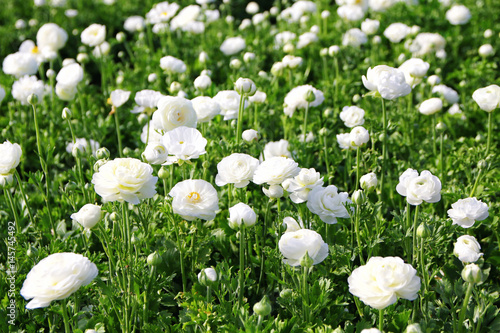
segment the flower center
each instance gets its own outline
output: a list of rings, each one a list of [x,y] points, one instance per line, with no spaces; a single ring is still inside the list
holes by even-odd
[[[196,203],[196,202],[200,201],[201,197],[199,193],[197,192],[192,192],[187,195],[187,199],[192,203]]]
[[[31,51],[31,53],[36,54],[40,53],[39,52],[39,48],[36,46],[35,45]]]

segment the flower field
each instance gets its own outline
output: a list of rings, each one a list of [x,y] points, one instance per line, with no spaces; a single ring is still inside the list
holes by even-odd
[[[500,3],[496,0],[351,0],[281,1],[199,0],[170,2],[105,0],[4,0],[0,17],[0,197],[0,251],[0,332],[433,332],[500,332],[500,270],[498,125],[500,108]]]

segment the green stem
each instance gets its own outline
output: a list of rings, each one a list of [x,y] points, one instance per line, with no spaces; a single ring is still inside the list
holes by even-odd
[[[363,257],[361,244],[359,228],[360,220],[360,214],[361,212],[360,205],[356,205],[356,210],[355,225],[355,229],[357,244],[361,264],[364,265],[365,263]]]
[[[245,96],[243,93],[240,97],[239,106],[237,123],[236,140],[236,149],[238,149],[240,143],[242,132],[243,112],[245,97]]]
[[[306,143],[307,129],[307,124],[309,108],[309,101],[306,105],[304,118],[302,134],[302,152],[306,157],[305,150]]]
[[[355,190],[358,190],[359,186],[360,172],[360,148],[358,145],[356,152],[356,181]]]
[[[64,321],[65,333],[69,333],[71,332],[70,327],[68,315],[67,310],[66,300],[62,300],[61,305],[62,309],[63,321]]]
[[[440,179],[441,183],[445,183],[444,164],[444,153],[443,149],[444,143],[444,133],[441,133],[440,138],[440,157],[439,155],[440,163],[439,161],[440,169]]]
[[[433,151],[435,157],[437,154],[437,148],[436,131],[436,114],[435,114],[431,116],[432,118],[432,133]]]
[[[183,292],[185,293],[187,289],[187,284],[185,270],[183,256],[183,249],[181,245],[181,241],[179,229],[179,225],[176,223],[175,218],[172,217],[172,222],[174,226],[174,230],[176,235],[177,246],[179,251],[180,262],[181,270],[182,282]]]
[[[24,191],[19,174],[16,169],[15,173],[16,179],[19,185],[20,191],[25,203],[25,206],[27,209],[30,220],[30,221],[34,226],[35,221],[31,211],[30,205],[27,197]]]
[[[465,317],[467,308],[470,298],[472,294],[474,284],[469,282],[468,281],[468,286],[466,292],[461,310],[459,316],[459,323],[458,321],[459,329],[459,333],[463,332],[464,324]]]
[[[119,152],[119,156],[122,157],[123,152],[122,145],[121,137],[120,126],[118,116],[118,112],[114,106],[113,107],[115,110],[114,114],[116,131],[117,135],[118,145]],[[148,136],[149,138],[149,135]]]
[[[483,169],[481,168],[478,173],[472,189],[470,193],[469,197],[473,197],[478,185],[480,179],[482,174]]]
[[[330,170],[329,160],[328,156],[327,145],[327,136],[326,133],[323,137],[323,143],[324,147],[323,152],[324,150],[324,156],[326,167],[327,174],[326,177],[326,183],[329,184]]]
[[[380,309],[379,312],[379,317],[378,328],[380,332],[383,332],[383,327],[384,313],[384,309]]]
[[[240,228],[240,232],[239,263],[239,268],[238,293],[238,303],[241,308],[243,306],[244,286],[245,281],[244,277],[245,263],[245,227],[244,223],[242,223]]]
[[[491,146],[492,132],[493,122],[492,113],[494,112],[488,112],[488,129],[487,144],[485,156],[486,158],[489,154],[490,146]]]
[[[417,231],[418,215],[419,205],[416,205],[414,214],[413,233],[412,250],[413,248],[412,262],[414,265],[415,266],[416,266],[417,248],[416,238],[417,236]]]
[[[304,320],[307,324],[310,320],[309,301],[308,283],[307,280],[309,271],[309,267],[302,267],[303,272],[302,277],[302,283],[303,301],[302,299],[303,315]]]
[[[387,160],[387,119],[385,103],[384,99],[382,98],[382,107],[383,129],[383,138],[382,145],[383,143],[382,152],[382,168],[381,172],[380,191],[380,199],[383,204],[383,196],[384,188],[385,174],[387,170],[386,166]]]
[[[10,188],[4,188],[4,192],[7,197],[11,209],[14,216],[16,231],[17,234],[19,231],[19,217],[17,211],[17,210],[15,207],[12,196],[10,192]]]

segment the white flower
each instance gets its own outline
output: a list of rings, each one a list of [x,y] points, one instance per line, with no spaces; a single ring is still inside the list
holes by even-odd
[[[14,173],[15,168],[17,167],[20,162],[20,159],[22,155],[22,150],[20,145],[16,143],[12,144],[10,141],[6,141],[0,145],[0,175],[6,175]]]
[[[32,54],[23,52],[18,52],[11,54],[7,55],[3,61],[2,69],[5,74],[13,75],[18,78],[27,75],[31,75],[37,73],[38,69],[38,62],[36,58]]]
[[[57,51],[65,46],[68,36],[65,30],[60,27],[54,23],[47,23],[40,27],[37,33],[36,37],[37,41],[37,46],[41,49],[49,49],[53,51]]]
[[[248,96],[252,96],[256,91],[256,86],[254,82],[250,79],[246,78],[241,78],[241,77],[236,80],[234,87],[235,87],[235,91],[236,91],[241,95]]]
[[[27,309],[35,309],[49,306],[52,301],[65,299],[75,292],[82,286],[88,285],[98,274],[98,269],[89,259],[79,254],[71,253],[55,253],[43,259],[35,266],[31,270],[28,274],[23,284],[20,294],[27,300],[32,299],[26,306]]]
[[[259,132],[253,129],[249,129],[242,132],[242,139],[247,142],[258,141],[259,137]]]
[[[493,46],[490,44],[485,44],[481,46],[480,47],[478,50],[479,55],[483,57],[485,57],[492,56],[495,52]]]
[[[243,223],[247,228],[253,226],[256,222],[257,217],[256,214],[252,208],[246,204],[241,202],[229,208],[229,226],[233,229],[240,229]]]
[[[71,63],[61,68],[56,77],[57,83],[67,87],[76,87],[83,79],[84,74],[83,69],[78,63]]]
[[[1,86],[0,87],[0,103],[2,102],[6,95],[5,89]]]
[[[221,109],[218,103],[211,98],[207,96],[198,96],[191,100],[194,109],[197,115],[197,122],[200,123],[208,122],[221,113]]]
[[[409,264],[405,264],[401,258],[397,257],[371,257],[366,264],[355,269],[348,278],[349,290],[350,293],[360,298],[362,302],[376,309],[383,309],[396,302],[398,298],[413,300],[417,298],[421,283],[420,278],[416,275],[417,271]]]
[[[367,42],[367,37],[365,33],[364,32],[357,28],[354,28],[350,29],[343,35],[342,40],[342,45],[346,46],[359,47]]]
[[[236,91],[232,90],[225,90],[223,91],[219,91],[213,98],[214,101],[218,103],[221,108],[221,115],[223,115],[225,120],[230,120],[238,118],[239,105],[241,96]],[[248,106],[248,102],[245,98],[244,105],[245,110]]]
[[[92,24],[84,30],[81,34],[81,39],[82,43],[87,45],[90,46],[97,46],[103,43],[105,39],[106,35],[106,26],[104,25],[96,24]]]
[[[360,177],[360,184],[361,188],[368,191],[373,189],[377,187],[378,182],[376,174],[373,172],[371,172]]]
[[[284,191],[283,187],[280,185],[273,185],[269,186],[269,189],[267,189],[264,187],[263,186],[262,190],[265,195],[271,199],[277,199],[283,197]]]
[[[287,94],[284,100],[284,113],[290,117],[292,117],[294,112],[298,109],[305,109],[309,104],[309,107],[313,107],[318,106],[322,104],[324,100],[324,96],[323,92],[317,89],[310,85],[302,85],[294,88]],[[312,97],[312,102],[310,99],[308,102],[308,97]],[[308,96],[311,94],[312,92],[312,96]]]
[[[275,42],[275,46],[278,47],[282,46],[292,41],[296,38],[296,34],[292,32],[288,31],[283,31],[281,32],[276,34],[274,38]]]
[[[500,107],[500,87],[497,85],[491,85],[484,88],[477,89],[473,94],[472,97],[477,104],[478,104],[479,108],[487,112],[491,112],[496,109]]]
[[[177,58],[170,56],[165,56],[160,59],[160,67],[167,72],[172,73],[183,73],[186,71],[187,67],[185,63],[181,60]]]
[[[162,142],[168,152],[169,155],[174,155],[168,157],[165,164],[169,165],[174,163],[178,163],[180,160],[185,161],[198,158],[201,155],[206,153],[205,146],[206,148],[207,141],[197,129],[183,126],[180,126],[164,134],[162,138]]]
[[[133,158],[117,158],[106,163],[100,167],[98,172],[93,174],[92,181],[96,193],[102,197],[103,202],[116,201],[122,202],[125,201],[134,204],[139,204],[140,199],[152,198],[156,193],[155,184],[159,178],[152,176],[153,168],[149,165]]]
[[[419,33],[415,38],[412,43],[408,45],[408,49],[412,52],[414,56],[419,57],[433,52],[436,53],[440,51],[444,50],[446,44],[446,40],[440,35],[436,33]]]
[[[419,112],[425,115],[431,115],[441,111],[441,110],[443,106],[442,100],[439,98],[431,98],[429,99],[424,101],[420,104],[419,108]]]
[[[437,93],[444,97],[447,102],[451,104],[456,104],[459,100],[459,96],[457,92],[453,89],[445,85],[440,84],[442,85],[437,85],[432,88],[432,93]]]
[[[284,257],[283,262],[291,266],[301,266],[301,261],[306,254],[312,259],[314,265],[322,262],[328,255],[329,250],[328,245],[323,240],[320,234],[315,231],[307,229],[301,229],[294,231],[287,231],[281,237],[278,244],[280,251]]]
[[[396,187],[397,192],[401,195],[406,197],[408,202],[412,205],[419,205],[424,201],[431,203],[435,203],[441,200],[440,190],[441,192],[441,183],[438,177],[432,175],[429,171],[425,170],[420,174],[415,170],[408,168],[399,178],[399,182]]]
[[[378,65],[373,68],[369,68],[366,76],[362,76],[363,85],[369,90],[378,92],[385,99],[391,100],[408,95],[411,91],[411,87],[406,82],[403,72],[395,68],[384,65]]]
[[[408,26],[402,23],[391,23],[385,30],[383,34],[387,38],[393,43],[398,43],[402,41],[410,32],[411,28]]]
[[[453,5],[446,13],[446,19],[453,25],[463,25],[469,22],[470,18],[471,18],[471,14],[468,8],[463,5]]]
[[[365,329],[361,330],[361,332],[359,333],[382,333],[379,329],[375,328],[371,328],[369,329]]]
[[[368,0],[369,5],[370,9],[374,11],[375,12],[383,12],[385,11],[394,5],[397,1],[398,0]]]
[[[245,40],[241,37],[230,37],[232,38],[228,38],[221,44],[220,48],[221,52],[225,54],[227,56],[233,55],[242,51],[246,46]]]
[[[419,58],[412,58],[405,61],[398,69],[404,73],[406,82],[413,87],[422,81],[422,78],[426,75],[430,65],[426,62]]]
[[[356,5],[343,5],[339,7],[338,6],[337,13],[340,18],[341,18],[348,21],[357,21],[361,20],[365,16],[365,12],[363,8],[363,7]]]
[[[481,246],[477,241],[475,237],[468,235],[463,235],[458,238],[454,246],[454,252],[453,250],[454,255],[458,257],[458,259],[464,263],[474,263],[484,254],[479,252],[481,250]]]
[[[344,106],[340,114],[340,118],[344,123],[344,125],[351,128],[356,126],[363,125],[365,121],[364,119],[365,111],[362,109],[356,106]]]
[[[323,177],[321,177],[319,172],[318,172],[313,168],[308,169],[302,168],[297,176],[293,178],[286,179],[283,183],[283,187],[286,191],[290,193],[290,199],[295,203],[301,203],[307,201],[310,191],[316,187],[321,187],[323,184]]]
[[[170,3],[165,1],[160,3],[155,4],[150,11],[146,14],[146,18],[148,23],[155,24],[159,23],[166,22],[175,15],[180,6],[176,3]]]
[[[472,226],[476,221],[481,221],[485,219],[489,216],[488,205],[479,200],[474,197],[471,198],[461,199],[451,205],[452,208],[447,211],[449,217],[453,219],[453,224],[458,224],[464,228],[468,228]]]
[[[250,103],[255,104],[262,104],[266,101],[267,95],[266,93],[261,91],[257,90],[254,95],[249,97],[248,100]]]
[[[171,29],[174,30],[181,29],[185,31],[189,31],[193,26],[193,24],[202,22],[195,22],[200,14],[201,12],[201,7],[197,5],[189,5],[185,7],[171,20],[170,25]]]
[[[336,134],[337,143],[338,143],[340,148],[343,149],[352,149],[351,144],[350,135],[351,134],[347,133]]]
[[[279,156],[291,158],[292,157],[290,152],[288,148],[290,143],[286,140],[282,139],[280,141],[270,142],[266,143],[266,144],[263,151],[264,159],[269,159],[273,157],[277,157]]]
[[[380,23],[378,20],[366,19],[361,23],[361,30],[367,35],[371,35],[375,34],[378,30],[380,25]]]
[[[261,184],[266,183],[269,185],[280,185],[285,179],[294,177],[299,174],[300,170],[297,163],[292,159],[284,157],[271,157],[273,158],[267,159],[258,166],[255,171],[253,181],[256,184]]]
[[[156,164],[154,165],[162,164],[166,162],[168,158],[168,153],[166,147],[160,142],[148,142],[148,144],[145,149],[141,156],[142,156],[143,160],[151,164]]]
[[[110,97],[113,106],[118,107],[122,106],[123,104],[127,102],[130,96],[131,92],[120,89],[115,89],[117,90],[112,91]]]
[[[368,142],[370,137],[368,130],[361,126],[357,126],[353,128],[349,134],[337,134],[337,140],[341,149],[355,149],[359,147]]]
[[[198,281],[203,285],[207,285],[207,282],[216,282],[218,278],[218,277],[217,273],[215,269],[211,267],[209,267],[201,270],[198,275]]]
[[[62,100],[66,101],[70,101],[74,99],[78,91],[77,86],[71,86],[63,85],[59,83],[56,83],[55,90],[57,96]]]
[[[259,164],[258,160],[250,155],[238,153],[234,153],[222,159],[217,165],[218,174],[216,176],[215,181],[216,185],[221,186],[231,183],[237,188],[241,188],[247,186],[252,179],[253,179],[254,173]]]
[[[45,92],[45,86],[42,80],[38,80],[36,76],[26,76],[28,75],[22,77],[18,80],[14,82],[11,93],[14,99],[18,100],[22,105],[29,105],[28,98],[32,93],[38,96],[39,101],[41,100]]]
[[[101,206],[93,204],[85,204],[77,213],[73,213],[70,217],[77,222],[83,227],[87,229],[93,228],[101,219]]]
[[[168,194],[173,197],[172,206],[174,213],[178,214],[186,220],[191,221],[197,218],[209,221],[215,218],[217,209],[219,210],[217,192],[213,186],[205,180],[197,179],[189,179],[177,183]]]
[[[142,31],[145,27],[145,21],[143,17],[141,16],[134,15],[127,18],[124,23],[124,29],[132,33],[133,32]]]
[[[348,218],[349,214],[345,206],[352,203],[348,196],[347,192],[338,193],[337,187],[333,185],[325,187],[318,186],[312,189],[309,193],[307,204],[308,209],[313,213],[319,216],[322,221],[328,224],[333,224],[337,223],[337,218]]]
[[[149,113],[156,109],[157,105],[159,101],[164,95],[157,91],[151,90],[145,89],[147,90],[142,90],[136,93],[135,97],[135,101],[140,107],[136,110],[130,111],[133,113],[137,113],[144,112]]]
[[[157,129],[167,132],[172,130],[180,126],[183,126],[195,128],[197,124],[197,116],[191,101],[181,97],[165,96],[158,100],[158,109],[153,114],[152,118],[153,122],[153,126]]]
[[[90,139],[88,140],[84,138],[75,138],[75,143],[71,142],[67,144],[66,149],[66,151],[70,154],[72,154],[75,146],[77,146],[79,150],[83,153],[93,154],[95,156],[97,151],[100,147],[100,145],[97,141]]]
[[[297,49],[301,49],[319,40],[319,39],[316,33],[312,32],[306,32],[299,36],[299,39],[297,43]]]
[[[202,74],[195,79],[193,83],[195,88],[198,90],[204,91],[208,89],[211,85],[212,83],[211,79],[208,75]]]

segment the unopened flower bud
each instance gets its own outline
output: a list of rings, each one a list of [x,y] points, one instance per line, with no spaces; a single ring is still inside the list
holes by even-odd
[[[361,190],[356,190],[352,195],[352,199],[353,203],[357,205],[361,205],[365,203],[366,201],[366,197],[363,191]]]
[[[242,63],[239,59],[233,59],[231,60],[229,65],[231,69],[239,69],[241,67]]]
[[[72,113],[70,109],[66,107],[64,108],[63,109],[62,114],[62,118],[66,120],[67,119],[71,119]]]
[[[126,36],[124,32],[119,32],[116,34],[116,38],[118,42],[122,43],[126,38]]]
[[[98,172],[101,166],[102,166],[107,163],[107,160],[105,159],[100,159],[96,161],[93,166],[94,172]]]
[[[431,234],[430,229],[426,223],[422,223],[417,227],[417,231],[416,232],[418,237],[421,238],[428,238]]]
[[[314,262],[314,261],[309,255],[307,251],[304,256],[302,258],[300,262],[300,265],[303,267],[309,268],[313,266]]]
[[[182,89],[182,85],[178,82],[177,81],[173,81],[170,85],[170,89],[169,89],[171,94],[174,94],[178,92]]]
[[[37,256],[39,251],[37,251],[39,250],[31,245],[27,248],[26,254],[28,257],[33,258]]]
[[[283,289],[280,293],[280,297],[283,298],[290,298],[293,294],[293,290],[288,288],[287,289]]]
[[[0,188],[7,189],[11,188],[13,186],[14,182],[14,178],[12,174],[1,175],[0,173]]]
[[[422,333],[422,330],[419,324],[418,323],[415,323],[408,325],[405,331],[405,333]]]
[[[258,315],[263,317],[268,315],[271,313],[272,309],[272,307],[270,303],[269,298],[265,295],[260,302],[256,303],[253,307],[253,311]]]
[[[96,157],[99,159],[106,159],[110,157],[110,153],[108,149],[105,147],[100,147],[96,152]]]
[[[483,278],[482,272],[480,268],[477,264],[472,263],[467,265],[463,268],[461,275],[464,280],[465,281],[471,283],[480,283],[482,280],[482,276]]]
[[[198,280],[201,285],[205,286],[209,286],[218,280],[218,277],[217,273],[215,269],[211,267],[201,270],[198,276]]]
[[[32,94],[29,95],[27,99],[28,103],[32,105],[36,104],[38,101],[38,97],[37,95],[32,93]]]
[[[250,79],[246,78],[239,78],[235,83],[235,89],[239,94],[247,96],[252,96],[255,94],[256,90],[256,86],[254,82]]]
[[[50,69],[48,69],[46,73],[47,78],[51,79],[55,77],[56,76],[56,72],[54,70]]]
[[[259,137],[259,133],[255,130],[253,129],[249,129],[242,132],[242,139],[247,142],[258,141]]]
[[[161,179],[167,179],[169,176],[169,172],[163,165],[158,172],[158,177]]]
[[[487,161],[483,159],[484,160],[480,160],[477,165],[478,169],[485,169],[489,166],[488,165]]]
[[[438,122],[438,124],[436,126],[436,130],[440,133],[444,132],[447,128],[446,124],[442,122]]]
[[[71,181],[69,182],[65,185],[65,191],[67,192],[71,191],[75,191],[78,187],[78,186],[75,182]]]
[[[119,214],[115,212],[111,212],[113,213],[109,214],[109,220],[113,222],[117,222],[120,218]]]
[[[313,90],[308,90],[305,95],[305,100],[309,103],[313,102],[316,98],[316,97]]]
[[[162,259],[161,255],[159,255],[156,251],[152,253],[147,257],[147,264],[151,266],[157,266],[162,263]]]
[[[77,60],[80,64],[84,64],[88,62],[89,58],[88,54],[84,53],[79,53],[76,58]]]

